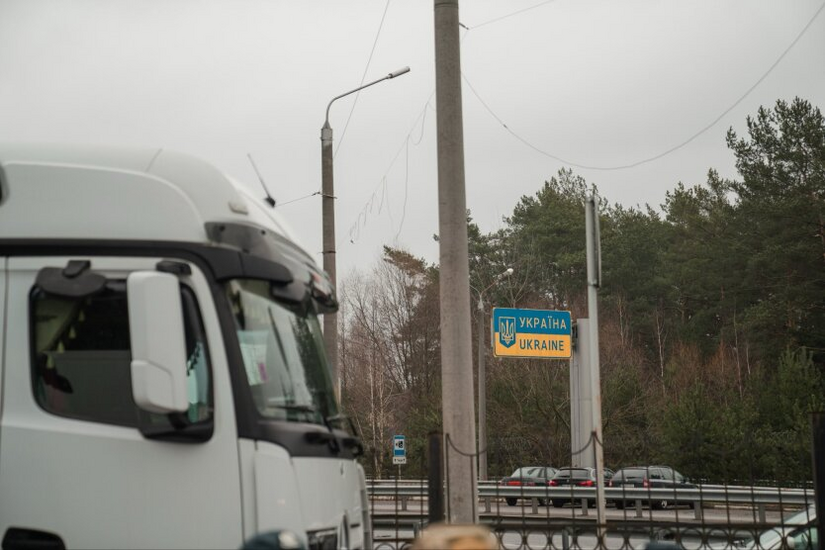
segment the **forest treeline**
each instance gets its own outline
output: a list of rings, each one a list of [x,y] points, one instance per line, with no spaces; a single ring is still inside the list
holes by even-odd
[[[736,161],[737,179],[723,179],[712,168],[702,185],[676,184],[659,209],[620,206],[609,202],[608,193],[599,192],[603,274],[599,308],[605,462],[609,467],[666,462],[691,477],[718,481],[811,480],[810,411],[825,410],[825,121],[819,109],[802,99],[777,102],[747,118],[747,136],[728,130],[727,144]],[[353,418],[366,447],[365,466],[372,475],[393,475],[389,451],[392,434],[405,433],[411,459],[403,475],[420,477],[427,433],[440,428],[439,268],[404,251],[387,247],[378,266],[348,276],[341,288],[340,355],[345,412]],[[570,170],[562,169],[533,195],[522,197],[500,231],[484,235],[468,216],[474,338],[480,328],[489,340],[490,306],[571,310],[574,319],[587,316],[584,199],[596,187]],[[487,344],[488,463],[491,479],[524,465],[570,465],[569,362],[492,358]],[[484,327],[476,326],[477,290],[487,288],[509,266],[515,271],[483,294],[488,313]]]

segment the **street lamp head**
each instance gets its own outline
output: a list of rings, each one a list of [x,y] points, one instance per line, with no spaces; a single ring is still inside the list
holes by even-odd
[[[496,277],[495,281],[498,281],[506,277],[510,276],[514,273],[514,269],[510,267],[505,270],[505,271],[501,273],[497,276]]]
[[[483,307],[483,294],[504,278],[512,275],[514,271],[513,268],[507,268],[507,270],[503,272],[498,274],[488,286],[482,290],[479,290],[472,286],[472,284],[469,286],[473,289],[478,293],[479,299],[478,303],[480,311]]]
[[[407,66],[395,71],[388,74],[387,79],[391,79],[404,74],[410,72],[410,68],[411,67]]]
[[[324,126],[321,128],[328,130],[326,138],[322,135],[322,142],[325,138],[330,145],[332,138],[332,131],[329,122],[329,113],[332,103],[339,99],[383,81],[402,75],[410,71],[410,68],[407,66],[378,79],[360,86],[335,97],[329,102],[327,106]]]

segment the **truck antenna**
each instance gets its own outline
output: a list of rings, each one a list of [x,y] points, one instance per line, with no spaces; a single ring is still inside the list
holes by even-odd
[[[263,178],[254,161],[252,156],[249,152],[248,157],[251,163],[266,194],[264,201],[268,204],[273,208],[275,207],[276,203],[275,199],[271,196],[267,188]]]

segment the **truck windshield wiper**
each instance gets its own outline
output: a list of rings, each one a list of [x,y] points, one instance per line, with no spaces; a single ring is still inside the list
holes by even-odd
[[[358,437],[358,433],[356,429],[353,421],[351,417],[343,414],[337,414],[325,418],[325,423],[329,425],[333,423],[337,423],[344,424],[348,425],[350,432],[353,436]]]

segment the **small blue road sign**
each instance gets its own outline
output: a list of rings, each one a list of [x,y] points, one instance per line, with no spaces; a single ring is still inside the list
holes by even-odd
[[[393,464],[406,464],[406,452],[405,435],[394,435],[393,440]]]

